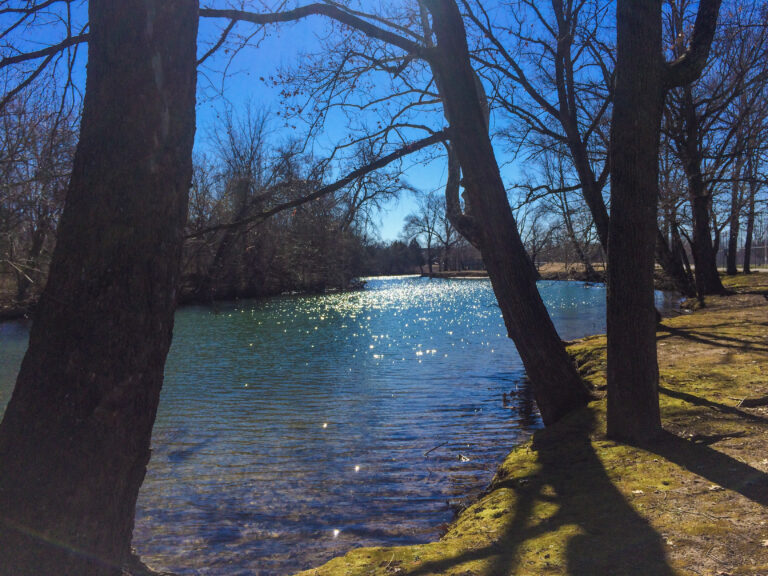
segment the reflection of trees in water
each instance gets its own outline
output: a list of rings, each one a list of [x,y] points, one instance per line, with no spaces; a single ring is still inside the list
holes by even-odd
[[[518,410],[519,424],[523,429],[528,429],[536,427],[540,424],[540,416],[535,401],[530,383],[526,377],[517,388],[516,405]]]

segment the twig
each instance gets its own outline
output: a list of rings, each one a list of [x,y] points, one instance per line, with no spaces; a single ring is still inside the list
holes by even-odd
[[[444,446],[448,444],[450,442],[448,441],[445,442],[440,444],[431,449],[424,453],[424,457],[425,457],[429,454],[435,450]]]

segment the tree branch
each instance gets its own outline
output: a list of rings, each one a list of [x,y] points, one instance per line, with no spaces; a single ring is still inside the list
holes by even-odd
[[[424,139],[408,144],[389,154],[351,172],[344,177],[331,184],[322,187],[308,195],[286,202],[281,203],[269,209],[233,222],[208,227],[199,231],[189,234],[185,238],[197,238],[216,231],[233,228],[264,220],[284,210],[294,208],[332,193],[348,185],[354,181],[403,157],[444,140],[448,137],[448,129],[444,129]]]
[[[273,13],[256,13],[239,10],[223,9],[201,8],[199,12],[201,17],[220,18],[226,18],[232,20],[246,21],[261,25],[296,21],[312,15],[322,15],[337,21],[368,36],[398,47],[409,53],[430,61],[430,53],[424,47],[413,41],[377,26],[363,19],[341,9],[333,5],[313,3],[290,10]]]
[[[477,247],[480,239],[480,232],[475,221],[470,215],[466,213],[469,210],[462,211],[459,198],[459,190],[461,179],[460,165],[452,146],[446,143],[446,148],[448,155],[448,176],[445,191],[446,217],[456,230],[473,245]]]
[[[668,88],[686,85],[694,81],[701,75],[707,60],[715,32],[721,0],[701,0],[697,12],[692,39],[689,47],[684,54],[672,62],[666,64],[665,77],[665,83]]]
[[[6,57],[0,60],[0,70],[8,66],[24,62],[54,55],[68,47],[88,41],[89,33],[83,33],[76,36],[71,36],[66,38],[60,43],[37,51],[24,53]]]

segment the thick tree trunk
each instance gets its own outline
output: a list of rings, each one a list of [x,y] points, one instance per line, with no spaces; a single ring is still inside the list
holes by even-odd
[[[37,308],[28,349],[0,429],[0,574],[7,576],[117,576],[129,555],[135,504],[150,455],[150,437],[158,403],[166,355],[170,345],[191,168],[191,154],[195,125],[195,67],[198,8],[196,0],[89,0],[90,31],[88,73],[80,138],[47,286]]]
[[[729,275],[734,275],[738,274],[737,265],[738,241],[740,223],[741,207],[741,174],[744,162],[743,156],[739,156],[735,164],[733,175],[734,180],[732,184],[731,197],[731,202],[729,218],[729,233],[727,255],[726,273]]]
[[[611,141],[612,158],[611,171],[611,212],[608,255],[607,332],[608,434],[611,438],[639,442],[655,438],[661,431],[658,397],[658,375],[653,278],[657,225],[658,156],[660,127],[664,96],[662,54],[661,0],[619,0],[617,10],[617,61]]]
[[[692,240],[692,252],[694,263],[694,273],[697,291],[700,296],[711,294],[721,294],[725,293],[717,268],[717,251],[713,242],[711,224],[711,205],[712,199],[710,193],[702,192],[696,187],[695,192],[692,187],[691,196],[693,229]]]
[[[700,75],[710,49],[721,0],[700,0],[690,48],[683,57],[670,64],[664,61],[662,49],[662,0],[619,0],[617,4],[617,56],[611,139],[612,210],[609,233],[607,314],[607,382],[608,394],[607,433],[612,438],[635,442],[645,442],[656,438],[661,431],[659,403],[653,279],[656,238],[660,124],[666,91],[672,86],[689,84]]]
[[[482,253],[509,335],[514,341],[526,369],[544,422],[549,425],[571,411],[586,404],[590,396],[560,340],[536,287],[533,266],[520,238],[509,204],[489,136],[485,117],[471,67],[462,18],[454,0],[423,0],[433,17],[433,25],[438,42],[432,65],[439,82],[446,114],[450,124],[452,145],[461,167],[475,235],[473,239]]]
[[[657,227],[656,252],[656,259],[659,264],[666,275],[674,284],[676,290],[685,296],[692,297],[696,295],[696,292],[693,280],[686,271],[680,250],[675,249],[670,247],[663,233]]]

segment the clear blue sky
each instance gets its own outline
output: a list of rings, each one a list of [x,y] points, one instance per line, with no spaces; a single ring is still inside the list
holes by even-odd
[[[198,82],[199,90],[198,123],[196,146],[197,150],[204,150],[208,144],[211,128],[217,120],[217,116],[229,102],[235,110],[244,108],[248,103],[275,112],[285,106],[278,87],[260,79],[267,79],[281,68],[289,68],[299,61],[303,53],[319,51],[320,43],[318,39],[327,33],[329,21],[321,17],[311,17],[297,23],[269,26],[267,35],[256,37],[251,43],[256,45],[246,48],[230,61],[231,54],[222,49],[201,68]],[[405,216],[416,208],[413,194],[405,193],[398,202],[387,205],[378,218],[379,236],[385,240],[393,240],[400,234]],[[413,162],[403,177],[412,186],[423,191],[441,189],[445,180],[446,170],[444,160],[439,158],[426,164]],[[24,30],[16,40],[20,45],[35,49],[57,42],[63,36],[61,25],[52,18],[47,24]],[[208,49],[206,44],[216,40],[219,31],[228,21],[202,18],[200,25],[200,55]],[[346,125],[340,120],[331,118],[327,126],[326,146],[345,135]],[[77,84],[84,85],[87,46],[81,46],[74,76]],[[273,123],[275,144],[296,133],[290,129],[283,127],[283,123],[278,119]],[[86,1],[73,4],[73,13],[80,27],[87,21]],[[245,35],[255,30],[256,26],[246,23],[239,23],[234,31]],[[442,119],[432,116],[426,123],[438,128]],[[315,151],[318,158],[324,155],[321,141]],[[505,169],[508,177],[518,174],[515,169]],[[224,7],[224,3],[210,1],[207,5]],[[226,77],[221,73],[226,69]]]

